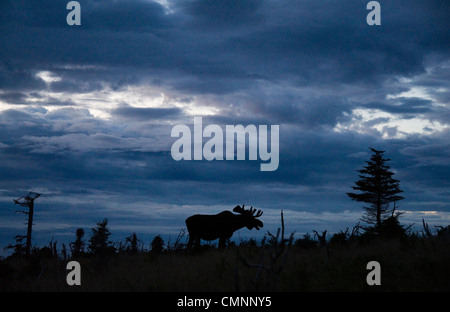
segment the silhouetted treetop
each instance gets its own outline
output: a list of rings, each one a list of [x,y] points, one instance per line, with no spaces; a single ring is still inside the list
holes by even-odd
[[[73,258],[74,257],[76,257],[84,253],[85,241],[84,243],[83,238],[85,233],[83,228],[78,228],[76,231],[76,240],[70,244],[70,246]]]
[[[362,169],[357,171],[360,173],[359,178],[352,188],[360,193],[346,193],[353,200],[367,203],[371,206],[363,207],[366,210],[362,220],[370,224],[374,224],[380,229],[382,221],[392,215],[395,207],[390,208],[390,203],[405,199],[398,194],[403,192],[399,186],[400,181],[393,178],[394,173],[390,170],[390,166],[386,164],[390,159],[383,158],[385,151],[382,151],[370,148],[373,153],[370,159]]]
[[[96,223],[98,224],[95,227],[91,228],[92,232],[92,236],[89,240],[89,245],[88,247],[91,253],[103,255],[115,251],[113,244],[109,239],[110,233],[107,227],[108,222],[106,218],[102,221]]]

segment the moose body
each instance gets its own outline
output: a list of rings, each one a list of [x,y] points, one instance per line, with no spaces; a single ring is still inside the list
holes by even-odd
[[[236,206],[233,210],[234,212],[238,212],[238,214],[234,214],[229,211],[224,211],[215,215],[199,215],[201,214],[194,215],[186,219],[186,223],[189,234],[188,248],[194,245],[199,247],[201,239],[209,241],[212,240],[219,239],[219,247],[224,247],[226,243],[226,240],[230,238],[236,230],[246,227],[250,230],[253,228],[260,229],[258,228],[263,227],[263,223],[256,218],[262,215],[262,213],[260,209],[255,216],[256,209],[251,208],[245,211],[244,207]]]

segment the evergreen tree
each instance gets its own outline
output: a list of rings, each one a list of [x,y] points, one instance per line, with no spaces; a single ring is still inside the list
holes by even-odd
[[[367,165],[357,172],[360,172],[359,179],[352,188],[361,193],[346,193],[351,199],[369,204],[369,206],[364,207],[365,211],[362,220],[370,224],[375,224],[377,229],[381,229],[382,221],[393,215],[395,205],[390,210],[390,203],[398,201],[405,198],[397,194],[403,192],[399,187],[399,181],[393,178],[394,173],[390,171],[390,167],[385,163],[391,159],[384,159],[384,151],[380,151],[372,148],[370,148],[373,153],[369,161],[366,161]]]
[[[83,238],[85,233],[83,228],[78,228],[76,231],[76,238],[75,242],[70,243],[70,246],[72,254],[73,257],[77,257],[84,253],[85,242],[84,242]]]
[[[152,240],[151,247],[152,249],[150,250],[154,253],[158,253],[157,254],[162,252],[164,247],[164,242],[160,235],[157,236],[153,238],[155,239]]]
[[[104,255],[111,253],[115,251],[113,244],[109,239],[110,233],[107,227],[108,222],[106,218],[102,221],[97,223],[96,227],[91,228],[92,232],[92,236],[89,240],[89,245],[88,247],[91,253],[95,254]]]
[[[130,236],[126,237],[126,243],[125,243],[127,246],[126,250],[125,250],[127,253],[134,254],[140,251],[140,245],[142,245],[141,239],[140,241],[135,233],[132,233]]]

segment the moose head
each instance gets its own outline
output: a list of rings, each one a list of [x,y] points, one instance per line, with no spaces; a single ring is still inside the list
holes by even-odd
[[[244,218],[245,216],[245,220],[244,222],[246,227],[250,230],[254,228],[258,230],[263,227],[263,223],[259,220],[256,218],[260,217],[263,213],[261,210],[257,210],[252,207],[248,210],[244,209],[245,205],[242,205],[242,207],[238,205],[232,210],[235,212],[241,214]]]

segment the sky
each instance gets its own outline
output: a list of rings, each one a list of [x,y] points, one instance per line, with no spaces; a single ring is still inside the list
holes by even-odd
[[[87,240],[94,225],[105,218],[116,242],[135,232],[148,245],[156,234],[173,241],[185,226],[185,218],[196,213],[214,214],[243,204],[263,210],[264,228],[259,231],[240,230],[233,237],[261,236],[268,231],[275,233],[280,224],[280,210],[284,213],[286,230],[300,236],[313,230],[335,232],[353,227],[363,215],[362,203],[351,201],[347,194],[358,178],[358,171],[370,157],[369,147],[384,150],[405,197],[398,205],[401,223],[421,225],[422,219],[433,225],[450,225],[450,2],[443,0],[416,0],[380,1],[381,25],[367,25],[367,0],[110,0],[80,0],[81,25],[67,25],[67,0],[1,0],[0,5],[0,247],[13,243],[15,235],[26,233],[25,216],[14,212],[19,209],[12,201],[32,191],[42,194],[35,202],[33,244],[43,246],[52,240],[67,243],[75,240],[75,229],[85,228]],[[203,125],[279,125],[279,165],[276,171],[260,171],[260,160],[173,160],[170,147],[178,139],[171,136],[172,127],[183,124],[193,128],[194,117],[202,117]]]

